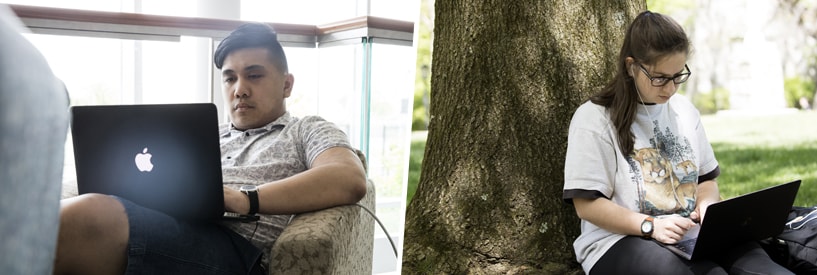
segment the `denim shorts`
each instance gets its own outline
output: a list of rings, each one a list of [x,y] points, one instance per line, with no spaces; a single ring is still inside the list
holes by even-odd
[[[127,251],[127,265],[125,274],[251,274],[258,271],[262,252],[247,240],[231,230],[216,223],[203,223],[189,222],[178,220],[161,212],[140,206],[123,198],[116,197],[123,205],[127,212],[129,223],[129,241]]]

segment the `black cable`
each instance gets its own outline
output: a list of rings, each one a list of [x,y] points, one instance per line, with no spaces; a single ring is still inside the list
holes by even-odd
[[[393,249],[393,250],[395,257],[398,257],[398,254],[396,246],[393,241],[385,227],[375,214],[367,208],[359,203],[355,204],[360,207],[370,214],[377,222],[386,235]]]
[[[254,238],[254,236],[258,228],[259,224],[260,221],[255,221],[255,226],[253,231],[249,240],[252,241]]]
[[[388,232],[385,227],[382,223],[373,212],[366,207],[359,203],[358,203],[354,205],[356,205],[360,207],[370,214],[380,226],[386,235],[386,236],[389,241],[391,246],[392,246],[395,257],[398,257],[398,254],[396,246]],[[296,215],[292,215],[287,223],[288,224],[290,224],[293,219],[294,219]],[[256,224],[256,230],[257,228],[257,222]],[[254,235],[255,230],[252,234]]]

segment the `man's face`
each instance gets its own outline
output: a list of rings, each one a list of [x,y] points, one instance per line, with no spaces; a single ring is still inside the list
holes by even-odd
[[[223,94],[225,102],[225,106],[229,111],[231,121],[237,129],[242,130],[261,127],[275,120],[286,112],[285,99],[290,96],[294,80],[292,75],[281,71],[271,62],[266,48],[247,48],[234,51],[226,56],[222,68],[222,74]]]

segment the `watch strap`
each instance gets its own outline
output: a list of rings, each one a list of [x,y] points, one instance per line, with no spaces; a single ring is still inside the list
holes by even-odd
[[[249,199],[250,207],[248,215],[253,215],[257,213],[258,212],[259,204],[258,194],[257,190],[243,190],[242,192],[247,195]]]

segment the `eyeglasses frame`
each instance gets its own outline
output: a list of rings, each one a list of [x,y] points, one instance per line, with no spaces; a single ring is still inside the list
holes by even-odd
[[[668,84],[671,79],[674,84],[681,84],[687,81],[691,75],[691,71],[685,63],[685,66],[686,73],[680,73],[675,75],[671,77],[653,77],[641,63],[638,63],[641,70],[650,81],[650,84],[654,87],[662,87]],[[657,80],[663,81],[659,85],[655,85],[656,81]],[[680,81],[676,81],[681,77],[687,77]]]

